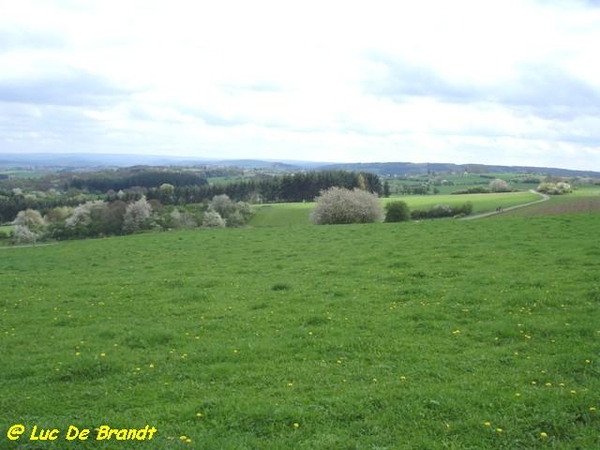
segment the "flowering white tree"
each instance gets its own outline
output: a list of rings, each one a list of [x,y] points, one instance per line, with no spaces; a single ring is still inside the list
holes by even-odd
[[[322,192],[316,199],[316,206],[311,215],[311,221],[316,224],[339,224],[379,222],[383,219],[383,209],[376,195],[360,189],[349,190],[344,188],[334,187]]]
[[[226,222],[217,211],[212,210],[208,210],[204,215],[202,223],[202,227],[207,228],[222,228],[226,226]]]
[[[152,208],[144,195],[139,200],[128,205],[125,211],[123,226],[123,231],[127,233],[132,233],[138,230],[146,228],[152,213]]]
[[[252,212],[249,204],[245,202],[234,202],[225,194],[223,194],[214,196],[209,206],[208,211],[217,212],[221,218],[225,221],[227,227],[239,227],[245,225],[249,221],[252,216]]]
[[[14,240],[19,244],[24,243],[31,243],[35,244],[40,236],[39,234],[31,231],[27,226],[23,225],[15,225],[12,232]]]
[[[27,209],[19,212],[13,222],[14,225],[22,226],[26,227],[33,232],[39,232],[43,230],[46,224],[42,216],[39,211],[31,209]]]
[[[39,211],[31,209],[27,209],[19,212],[13,222],[15,226],[13,230],[13,238],[19,243],[27,242],[28,243],[34,243],[43,236],[46,224],[45,221]]]
[[[499,179],[490,180],[489,187],[492,192],[508,192],[511,190],[509,185],[505,180]]]
[[[90,225],[96,213],[100,213],[105,210],[107,206],[106,202],[99,200],[94,201],[89,201],[77,206],[69,217],[65,221],[65,225],[69,227],[86,226]]]
[[[214,196],[210,204],[209,208],[214,211],[218,212],[221,217],[226,217],[235,209],[233,201],[231,200],[229,196],[224,194]]]

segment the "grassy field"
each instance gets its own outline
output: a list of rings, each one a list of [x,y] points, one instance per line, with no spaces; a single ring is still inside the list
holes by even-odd
[[[275,227],[286,226],[305,225],[309,224],[309,219],[310,213],[314,207],[314,203],[310,202],[304,203],[287,203],[263,205],[256,207],[254,216],[249,223],[253,227]]]
[[[498,206],[508,207],[524,203],[532,202],[540,199],[539,195],[528,192],[515,192],[511,193],[485,194],[451,195],[439,195],[425,196],[421,195],[381,198],[382,205],[394,200],[400,200],[406,202],[411,209],[427,209],[439,204],[445,204],[456,206],[469,202],[473,203],[473,213],[478,213],[495,210]],[[256,208],[256,213],[250,223],[251,227],[257,227],[307,225],[309,221],[310,213],[314,207],[314,203],[290,203],[263,205]]]
[[[509,217],[467,222],[443,220],[396,224],[282,227],[171,232],[62,243],[54,246],[4,249],[0,255],[0,331],[1,347],[0,447],[8,449],[162,448],[225,449],[461,449],[599,448],[600,442],[600,244],[597,238],[598,212],[549,216]],[[156,438],[144,442],[96,441],[94,429],[106,425],[115,429],[157,427]],[[59,430],[56,441],[30,441],[33,426]],[[88,441],[68,442],[65,438],[69,425],[92,430]],[[24,424],[26,434],[13,442],[6,437],[10,426]]]

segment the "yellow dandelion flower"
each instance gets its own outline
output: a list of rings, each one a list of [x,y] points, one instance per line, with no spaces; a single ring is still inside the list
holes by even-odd
[[[543,439],[547,438],[548,436],[549,435],[545,432],[540,432],[540,437]]]
[[[547,387],[552,387],[552,383],[550,382],[546,382],[545,385]]]
[[[186,441],[187,438],[188,440],[187,436],[183,435],[181,435],[180,438],[180,440],[185,441]]]
[[[105,357],[106,355],[103,351],[101,354],[100,352],[100,357]]]
[[[570,390],[570,394],[575,395],[577,392],[574,390]]]
[[[501,428],[496,428],[496,432],[500,434],[501,434],[505,431]]]
[[[516,393],[515,394],[516,397],[520,397],[522,395],[518,392]]]
[[[297,429],[301,426],[300,425],[298,422],[295,422],[293,425],[294,428]]]
[[[486,427],[491,427],[491,422],[487,421],[482,424]]]
[[[461,333],[461,330],[457,329],[452,332],[452,333],[456,335]]]
[[[593,406],[589,408],[589,411],[592,412],[596,412],[596,407],[593,407]]]

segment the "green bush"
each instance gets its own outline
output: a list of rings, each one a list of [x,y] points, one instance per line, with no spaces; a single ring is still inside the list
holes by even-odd
[[[385,208],[386,212],[385,217],[385,222],[401,222],[410,220],[410,211],[408,205],[403,201],[393,201],[386,204]]]
[[[444,204],[436,205],[432,208],[427,210],[413,210],[411,213],[411,218],[415,220],[424,219],[431,219],[447,217],[460,217],[472,214],[473,206],[471,202],[467,202],[459,206],[452,206]]]

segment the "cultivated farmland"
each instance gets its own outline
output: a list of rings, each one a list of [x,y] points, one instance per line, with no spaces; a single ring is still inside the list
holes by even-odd
[[[550,216],[506,217],[469,222],[448,220],[369,225],[276,227],[144,234],[114,238],[65,242],[53,246],[3,249],[0,255],[0,334],[2,354],[0,416],[0,446],[9,449],[109,448],[286,449],[598,448],[600,440],[600,245],[597,238],[599,212]],[[82,428],[142,428],[149,424],[158,430],[153,440],[141,442],[96,441],[94,430],[88,441],[68,442],[63,438],[70,424]],[[32,442],[27,438],[33,426],[61,431],[56,441]],[[6,431],[14,424],[24,424],[28,433],[11,442]]]

